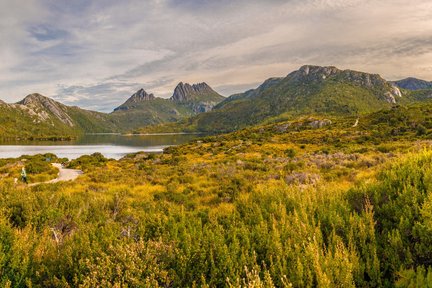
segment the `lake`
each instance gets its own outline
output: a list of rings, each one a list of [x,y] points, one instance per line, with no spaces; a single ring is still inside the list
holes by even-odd
[[[29,141],[25,142],[21,141],[6,141],[0,142],[0,158],[16,158],[22,155],[31,155],[49,153],[53,153],[60,157],[66,157],[70,159],[74,159],[84,155],[88,155],[97,152],[101,153],[108,158],[120,159],[127,154],[138,152],[140,151],[157,153],[163,151],[163,149],[169,146],[184,144],[203,135],[196,134],[165,134],[143,135],[98,134],[87,134],[75,140],[58,142],[48,141]]]

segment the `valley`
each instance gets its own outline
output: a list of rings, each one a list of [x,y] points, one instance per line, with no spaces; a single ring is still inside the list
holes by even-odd
[[[0,159],[2,226],[3,243],[9,247],[4,253],[3,284],[21,285],[23,279],[35,286],[77,286],[92,287],[106,284],[157,287],[229,286],[240,287],[245,283],[254,287],[398,286],[404,287],[410,283],[425,283],[430,275],[428,264],[430,198],[429,194],[432,145],[430,139],[432,130],[429,106],[401,107],[360,117],[358,127],[353,127],[356,117],[300,117],[295,120],[255,126],[232,133],[201,138],[182,145],[166,148],[162,154],[135,153],[118,160],[109,160],[98,154],[83,156],[68,163],[69,168],[83,170],[84,174],[74,181],[32,186],[12,183],[23,165],[29,170],[30,181],[45,181],[55,178],[51,165],[45,163],[45,156],[25,156],[15,159]],[[54,155],[50,161],[58,161]]]
[[[44,139],[47,135],[76,138],[88,131],[126,131],[139,133],[212,131],[214,135],[188,139],[163,148],[162,153],[133,152],[110,159],[99,153],[66,158],[48,152],[0,159],[0,184],[1,286],[10,287],[345,287],[425,287],[431,278],[430,257],[431,222],[432,118],[428,88],[408,90],[375,75],[330,67],[304,66],[283,78],[271,78],[255,89],[223,99],[215,95],[204,97],[195,94],[206,85],[179,85],[172,99],[161,99],[141,89],[111,114],[98,113],[64,105],[35,93],[16,104],[3,104],[4,136],[21,124],[23,129],[18,143],[24,139]],[[51,163],[63,163],[70,169],[84,171],[74,181],[53,183],[58,171]],[[17,181],[24,166],[27,172],[29,185]],[[183,116],[171,118],[173,109]]]

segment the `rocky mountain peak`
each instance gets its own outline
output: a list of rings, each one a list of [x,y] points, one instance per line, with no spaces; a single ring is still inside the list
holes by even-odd
[[[33,93],[28,95],[22,100],[16,103],[19,108],[27,110],[31,114],[36,116],[43,121],[49,119],[49,113],[53,114],[56,118],[65,124],[72,127],[75,126],[73,121],[69,115],[63,110],[65,109],[64,105],[52,99],[42,95],[38,93]]]
[[[149,94],[142,88],[139,90],[131,96],[128,100],[130,102],[136,102],[147,101],[155,99],[155,98],[154,94]]]
[[[142,88],[141,88],[130,97],[123,104],[118,107],[114,109],[114,111],[123,110],[128,110],[135,107],[138,104],[146,101],[150,101],[156,99],[156,98],[153,94],[149,94]]]
[[[204,82],[191,85],[187,83],[180,82],[175,88],[172,97],[170,98],[172,101],[183,102],[193,100],[199,98],[200,95],[207,94],[216,93],[208,84]]]
[[[34,93],[27,95],[24,99],[16,103],[19,104],[24,105],[37,104],[41,104],[49,102],[55,102],[54,100],[42,95],[38,93]]]
[[[293,79],[301,81],[323,81],[327,79],[327,78],[336,77],[340,80],[344,80],[352,82],[370,88],[377,85],[381,85],[387,83],[387,81],[377,74],[373,74],[351,70],[341,70],[333,66],[324,66],[304,65],[297,70],[291,73],[287,76]]]
[[[320,76],[324,79],[323,76],[327,77],[334,74],[341,72],[342,71],[333,66],[328,66],[326,67],[324,66],[305,65],[299,68],[298,72],[303,76],[309,76],[313,77]]]
[[[341,70],[333,66],[321,67],[323,66],[305,65],[290,74],[286,77],[297,82],[308,83],[320,83],[332,79],[341,82],[346,82],[369,89],[376,89],[381,90],[381,97],[389,103],[396,103],[396,99],[403,96],[398,87],[387,81],[378,74],[373,74],[351,70]]]

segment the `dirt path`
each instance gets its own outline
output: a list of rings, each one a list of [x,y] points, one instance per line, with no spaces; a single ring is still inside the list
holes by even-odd
[[[46,183],[53,183],[61,181],[67,181],[74,180],[80,175],[84,173],[80,170],[64,168],[61,164],[57,163],[52,163],[53,166],[59,169],[59,173],[57,178],[49,181]]]
[[[76,179],[79,175],[83,174],[84,173],[80,170],[64,168],[61,164],[57,163],[52,163],[53,166],[59,169],[59,173],[57,178],[45,182],[33,183],[28,186],[32,186],[44,183],[54,183],[62,181],[71,181]]]
[[[356,121],[352,127],[357,127],[359,123],[359,118],[357,118]]]

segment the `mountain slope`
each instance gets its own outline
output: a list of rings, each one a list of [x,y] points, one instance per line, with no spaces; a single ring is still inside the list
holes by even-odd
[[[432,82],[410,77],[401,80],[395,81],[393,83],[400,88],[406,89],[409,90],[415,90],[432,89]]]
[[[399,89],[376,74],[371,74],[349,70],[340,70],[334,67],[324,67],[307,65],[283,78],[273,78],[269,79],[256,89],[250,90],[244,93],[233,95],[217,105],[211,112],[199,115],[192,120],[200,131],[230,131],[258,123],[266,119],[284,114],[294,115],[309,114],[331,114],[356,115],[376,111],[383,108],[390,107],[394,104],[405,101]]]
[[[0,134],[2,138],[60,138],[75,137],[83,133],[98,132],[110,132],[118,129],[112,122],[106,114],[92,111],[88,111],[77,107],[69,107],[42,95],[35,93],[27,96],[22,100],[14,104],[7,104],[3,102],[0,106]]]
[[[204,82],[196,84],[191,85],[187,83],[180,82],[176,87],[172,96],[170,100],[183,105],[190,108],[195,114],[205,112],[211,111],[213,107],[225,99],[225,98],[213,90],[209,85]]]
[[[189,109],[167,99],[157,98],[146,100],[129,105],[125,103],[120,106],[113,112],[109,115],[111,120],[122,130],[129,130],[138,128],[144,126],[177,121],[185,117],[194,115]]]
[[[194,84],[192,85],[180,82],[176,87],[171,98],[167,99],[156,97],[152,94],[148,94],[143,88],[134,93],[125,103],[114,109],[110,116],[112,120],[120,129],[127,130],[139,128],[143,126],[158,124],[169,122],[174,122],[184,118],[196,115],[203,112],[209,111],[217,104],[225,98],[213,90],[210,86],[205,83]]]
[[[114,109],[114,111],[125,110],[129,110],[135,108],[137,108],[142,102],[147,101],[154,100],[155,98],[153,94],[148,94],[144,89],[140,89],[135,93],[124,103],[118,107]]]

